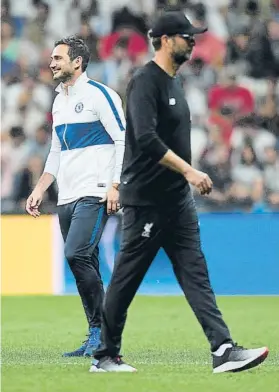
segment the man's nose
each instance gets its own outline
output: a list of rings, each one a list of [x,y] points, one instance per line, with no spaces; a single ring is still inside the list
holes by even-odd
[[[192,36],[189,40],[189,42],[191,46],[195,46],[195,38],[193,37]]]

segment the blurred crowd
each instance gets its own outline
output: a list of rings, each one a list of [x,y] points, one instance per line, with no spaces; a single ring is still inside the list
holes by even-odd
[[[208,172],[214,183],[214,190],[208,198],[195,197],[200,210],[279,211],[279,0],[202,0],[19,0],[2,0],[1,11],[1,104],[2,109],[1,138],[1,200],[3,213],[23,211],[26,198],[41,175],[50,146],[51,136],[51,107],[55,95],[52,75],[49,69],[50,55],[55,40],[74,34],[84,39],[90,48],[91,59],[87,72],[89,77],[113,87],[121,96],[125,105],[125,89],[133,72],[152,58],[153,54],[147,33],[154,17],[164,10],[183,10],[196,26],[209,26],[208,32],[196,37],[196,47],[190,62],[182,66],[179,73],[192,114],[192,157],[194,166]],[[43,208],[44,212],[52,212],[56,203],[57,190],[55,184],[46,193]]]

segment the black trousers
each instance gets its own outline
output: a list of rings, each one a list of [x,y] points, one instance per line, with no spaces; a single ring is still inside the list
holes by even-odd
[[[96,360],[106,356],[114,357],[120,353],[122,332],[124,328],[128,308],[137,290],[159,249],[163,247],[170,259],[177,279],[208,340],[213,351],[225,342],[232,342],[230,333],[217,306],[214,294],[211,287],[205,258],[201,249],[199,228],[197,215],[193,197],[189,191],[187,199],[183,199],[179,204],[163,208],[124,206],[122,242],[108,289],[104,300],[101,343],[95,355]]]
[[[101,314],[104,295],[103,285],[99,270],[99,250],[98,245],[105,225],[107,220],[107,216],[104,204],[99,203],[100,198],[94,197],[83,197],[71,203],[57,207],[61,231],[65,244],[65,255],[76,281],[78,291],[81,298],[85,313],[88,321],[89,327],[100,327],[101,323]]]

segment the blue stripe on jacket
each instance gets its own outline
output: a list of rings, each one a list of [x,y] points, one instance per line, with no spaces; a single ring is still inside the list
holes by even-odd
[[[111,97],[108,92],[104,86],[92,80],[89,80],[87,83],[97,88],[103,93],[107,100],[112,110],[116,120],[118,124],[121,131],[124,131],[125,129],[121,121],[121,119],[113,101]]]
[[[93,121],[95,122],[83,123],[62,124],[55,127],[56,132],[61,144],[61,151],[76,149],[90,146],[110,144],[114,144],[112,139],[100,121]],[[65,137],[63,136],[65,131]]]

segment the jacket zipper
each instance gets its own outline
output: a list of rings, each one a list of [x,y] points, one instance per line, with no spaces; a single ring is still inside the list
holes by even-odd
[[[66,141],[66,137],[67,125],[69,124],[65,124],[64,132],[63,135],[63,139],[67,149],[68,151],[69,149],[68,145]]]
[[[63,138],[65,145],[67,149],[68,151],[69,149],[69,147],[66,141],[66,133],[68,124],[66,122],[63,134]],[[68,96],[66,96],[66,109],[68,105]],[[67,114],[67,111],[66,112]]]

